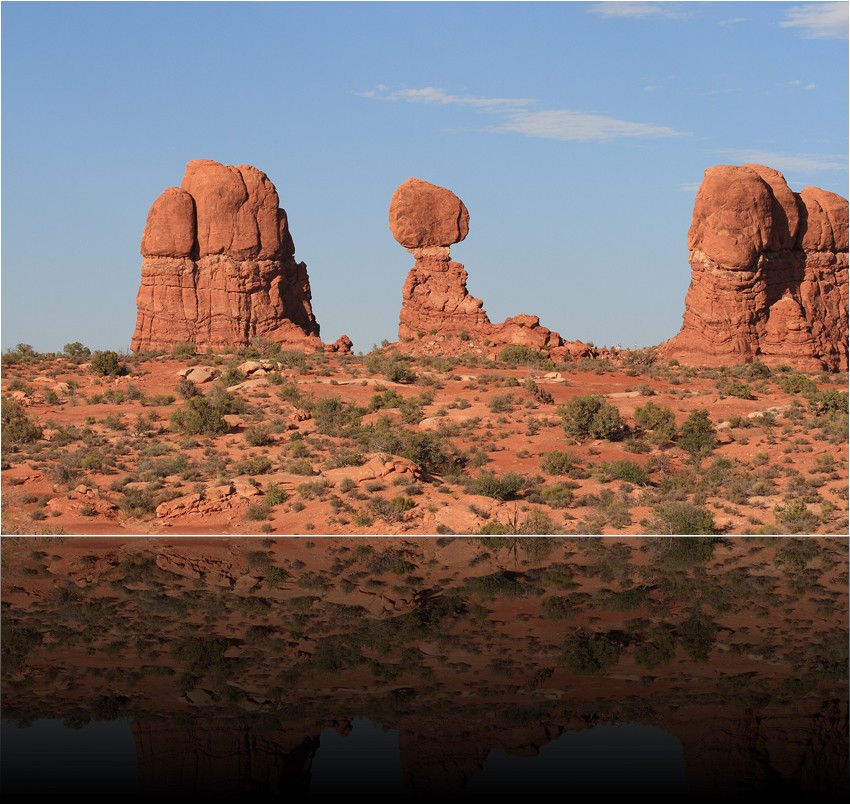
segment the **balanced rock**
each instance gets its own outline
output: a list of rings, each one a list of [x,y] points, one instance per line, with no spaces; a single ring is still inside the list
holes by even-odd
[[[469,231],[469,214],[463,202],[451,191],[416,178],[410,178],[397,188],[392,197],[389,210],[390,229],[395,239],[411,253],[415,260],[403,287],[399,331],[400,340],[412,345],[408,349],[416,350],[418,342],[426,333],[444,340],[453,336],[463,336],[469,344],[479,344],[486,339],[490,346],[521,345],[541,349],[563,349],[565,343],[558,334],[541,326],[538,317],[526,315],[515,316],[500,324],[492,324],[483,307],[483,302],[470,294],[467,288],[468,275],[463,265],[450,259],[450,246],[464,239]]]
[[[848,201],[840,196],[812,186],[792,193],[781,173],[768,167],[753,164],[741,166],[721,165],[708,169],[697,195],[689,237],[689,260],[693,270],[680,333],[659,348],[663,356],[691,364],[712,365],[761,361],[767,364],[786,364],[802,369],[839,371],[848,368]]]
[[[317,351],[327,348],[319,338],[319,326],[312,312],[310,285],[305,263],[294,261],[295,251],[285,211],[279,207],[278,193],[266,174],[247,164],[236,167],[207,160],[189,162],[181,186],[168,188],[152,203],[140,245],[143,258],[141,284],[137,297],[137,322],[131,345],[134,351],[170,349],[183,342],[215,350],[231,350],[245,346],[258,338],[306,351]],[[342,338],[332,350],[346,350]]]

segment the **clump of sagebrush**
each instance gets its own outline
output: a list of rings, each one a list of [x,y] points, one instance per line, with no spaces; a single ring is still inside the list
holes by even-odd
[[[623,425],[618,409],[607,401],[601,396],[595,395],[575,396],[566,404],[558,407],[557,411],[562,417],[562,426],[567,434],[581,440],[589,438],[604,439],[613,439],[621,432]]]
[[[15,447],[32,442],[40,438],[42,434],[42,428],[33,422],[18,401],[12,398],[2,398],[2,435],[4,448],[8,445]]]
[[[170,421],[172,428],[188,435],[217,435],[226,433],[230,431],[230,425],[223,416],[239,412],[242,408],[241,401],[233,397],[222,386],[214,386],[207,396],[195,396],[188,399],[184,407],[175,411],[171,414]]]
[[[127,367],[122,363],[118,353],[111,350],[96,351],[92,356],[90,363],[90,371],[95,374],[101,376],[121,376],[127,374]]]

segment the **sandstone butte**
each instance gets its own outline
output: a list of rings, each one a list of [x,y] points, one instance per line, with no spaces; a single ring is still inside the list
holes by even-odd
[[[659,347],[661,356],[687,364],[714,365],[760,361],[766,364],[784,364],[807,370],[847,370],[848,364],[848,200],[814,186],[792,193],[781,173],[763,165],[751,164],[741,166],[719,165],[708,169],[697,195],[688,241],[692,275],[680,333]]]
[[[155,200],[148,214],[140,248],[143,258],[141,283],[137,298],[137,321],[131,344],[133,351],[169,350],[184,342],[216,351],[230,351],[260,339],[303,351],[350,351],[351,341],[344,335],[335,344],[323,344],[311,305],[310,285],[305,263],[294,261],[295,250],[285,211],[280,207],[276,188],[263,172],[249,165],[229,166],[210,160],[189,161],[180,187],[169,187]]]
[[[434,346],[434,341],[424,335],[435,336],[443,352],[457,347],[459,337],[468,338],[468,343],[478,347],[485,339],[490,347],[517,345],[547,351],[553,358],[565,360],[593,355],[596,351],[586,343],[565,341],[558,333],[541,326],[538,316],[520,315],[510,317],[500,324],[493,324],[483,308],[483,302],[470,294],[466,286],[468,275],[463,265],[450,259],[450,245],[463,241],[469,230],[469,213],[463,202],[451,191],[416,178],[409,178],[397,188],[392,197],[389,209],[389,227],[395,239],[416,259],[403,286],[399,329],[400,347],[407,351],[427,351]]]

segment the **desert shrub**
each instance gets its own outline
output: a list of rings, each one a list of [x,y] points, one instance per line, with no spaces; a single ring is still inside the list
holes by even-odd
[[[654,432],[659,438],[672,439],[676,431],[675,415],[669,407],[659,405],[649,400],[645,406],[636,408],[634,416],[636,425],[639,429]]]
[[[777,381],[781,390],[786,393],[790,393],[807,395],[817,392],[817,386],[814,381],[802,374],[797,373],[793,373],[785,376],[779,377]]]
[[[618,435],[622,428],[622,423],[618,409],[600,396],[592,395],[573,397],[567,404],[558,407],[558,413],[563,417],[562,425],[567,435],[580,439],[592,438],[603,439],[611,439]]]
[[[387,352],[373,351],[365,357],[365,368],[372,374],[381,374],[389,381],[401,383],[410,383],[416,381],[416,373],[410,368],[411,359],[393,350]]]
[[[413,500],[403,495],[400,495],[389,500],[380,496],[371,498],[367,503],[367,507],[371,513],[388,521],[402,521],[406,512],[416,506]]]
[[[115,351],[107,350],[105,351],[95,351],[90,362],[90,371],[95,374],[101,376],[120,376],[127,373],[127,369],[125,365],[121,363],[119,354]]]
[[[637,663],[646,667],[652,669],[669,662],[675,657],[676,641],[675,635],[669,630],[659,626],[651,631],[642,642],[638,644],[635,650],[635,659]]]
[[[579,630],[567,636],[563,643],[562,650],[563,661],[566,667],[573,672],[582,675],[600,675],[619,662],[622,648],[620,644],[608,634]]]
[[[555,368],[555,364],[546,354],[532,348],[518,345],[511,345],[502,349],[498,355],[498,360],[511,365],[525,365],[553,369]]]
[[[775,505],[774,512],[777,522],[782,528],[784,533],[811,533],[819,523],[819,517],[809,510],[804,500],[795,496],[790,496],[783,505]]]
[[[566,484],[562,483],[557,483],[545,487],[541,490],[540,495],[543,502],[550,507],[558,509],[567,508],[573,502],[574,496],[574,492],[572,488]]]
[[[650,481],[649,475],[645,469],[639,464],[633,461],[620,459],[602,465],[602,471],[607,480],[619,480],[631,483],[637,485],[648,485]]]
[[[233,465],[233,474],[238,475],[243,474],[250,475],[265,474],[272,470],[272,460],[266,456],[258,456],[256,457],[245,457]]]
[[[560,596],[547,597],[543,602],[542,607],[543,614],[547,619],[560,620],[566,619],[570,617],[572,613],[572,606],[568,597]]]
[[[720,385],[719,391],[722,396],[729,396],[748,400],[754,398],[751,388],[745,383],[738,381],[732,381]]]
[[[181,398],[187,399],[201,395],[200,391],[197,387],[194,382],[185,377],[179,377],[178,384],[176,390]]]
[[[525,477],[519,473],[509,472],[501,476],[492,471],[484,471],[469,481],[469,489],[471,493],[486,496],[503,501],[515,496],[524,486],[526,481]]]
[[[245,439],[250,446],[257,447],[266,446],[272,442],[270,428],[266,425],[259,425],[248,428],[245,432]]]
[[[492,599],[499,597],[517,598],[525,595],[527,591],[526,585],[522,583],[518,574],[507,571],[502,571],[489,575],[471,578],[466,581],[465,590],[470,593],[475,593],[486,599]]]
[[[268,505],[273,506],[281,504],[289,499],[289,493],[285,490],[274,484],[269,484],[265,491],[264,500]]]
[[[91,350],[80,342],[67,343],[63,348],[63,353],[70,358],[76,361],[81,361],[91,357]]]
[[[368,411],[371,412],[386,408],[399,408],[404,401],[404,397],[400,396],[394,389],[388,389],[382,393],[373,395],[368,406]]]
[[[453,460],[446,451],[444,438],[437,433],[404,430],[380,427],[364,429],[357,438],[367,452],[382,452],[406,458],[416,464],[424,471],[430,473],[445,473],[453,467]]]
[[[230,425],[224,418],[226,408],[203,396],[197,396],[188,399],[184,407],[172,412],[170,418],[170,423],[173,429],[188,435],[217,435],[226,433],[230,431]]]
[[[248,505],[245,515],[247,520],[258,521],[263,521],[267,519],[271,513],[271,505],[266,502],[255,502]]]
[[[302,458],[293,461],[287,465],[286,470],[293,474],[305,476],[311,476],[315,474],[314,468],[308,459]]]
[[[696,612],[676,628],[676,634],[682,646],[694,661],[706,661],[715,642],[717,627],[708,615],[701,612]]]
[[[689,454],[694,461],[698,461],[711,453],[716,446],[715,429],[709,417],[708,411],[704,409],[693,410],[683,424],[676,443]]]
[[[172,357],[177,358],[184,358],[193,356],[196,354],[195,347],[193,344],[186,342],[175,344],[172,350]]]
[[[836,389],[827,389],[822,391],[818,391],[809,395],[808,398],[810,409],[816,416],[822,416],[834,411],[844,413],[848,413],[848,393],[839,391]]]
[[[654,508],[655,521],[652,523],[653,529],[649,531],[661,534],[682,535],[690,535],[713,534],[716,528],[713,514],[706,507],[683,501],[673,501],[664,501]]]
[[[311,407],[311,412],[319,433],[330,436],[341,437],[354,435],[358,430],[362,416],[366,410],[356,405],[343,402],[339,397],[318,399]]]
[[[1,415],[3,446],[9,445],[16,447],[22,444],[30,443],[40,438],[42,434],[42,428],[31,420],[23,407],[16,399],[3,397],[2,402],[2,411]]]
[[[226,639],[219,637],[192,637],[173,644],[170,649],[171,656],[177,661],[185,666],[188,674],[192,676],[200,677],[216,670],[223,670],[227,665],[229,660],[224,657],[224,653],[229,647],[229,643]]]
[[[578,462],[578,457],[572,451],[564,451],[554,450],[546,455],[543,461],[542,467],[545,472],[552,475],[570,475],[575,466]]]
[[[493,413],[501,413],[513,411],[513,405],[514,399],[511,393],[506,394],[496,395],[489,400],[488,407]]]

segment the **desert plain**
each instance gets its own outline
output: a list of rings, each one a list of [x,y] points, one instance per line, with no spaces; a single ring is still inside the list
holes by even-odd
[[[658,358],[653,349],[606,351],[602,358],[556,362],[536,350],[518,347],[470,349],[462,337],[424,335],[419,340],[376,348],[367,354],[301,354],[270,343],[229,354],[193,354],[191,346],[168,353],[94,354],[74,343],[61,355],[40,355],[24,349],[3,354],[3,531],[7,534],[303,534],[603,534],[846,534],[848,493],[846,372],[809,372],[755,363],[726,367],[689,367]]]

